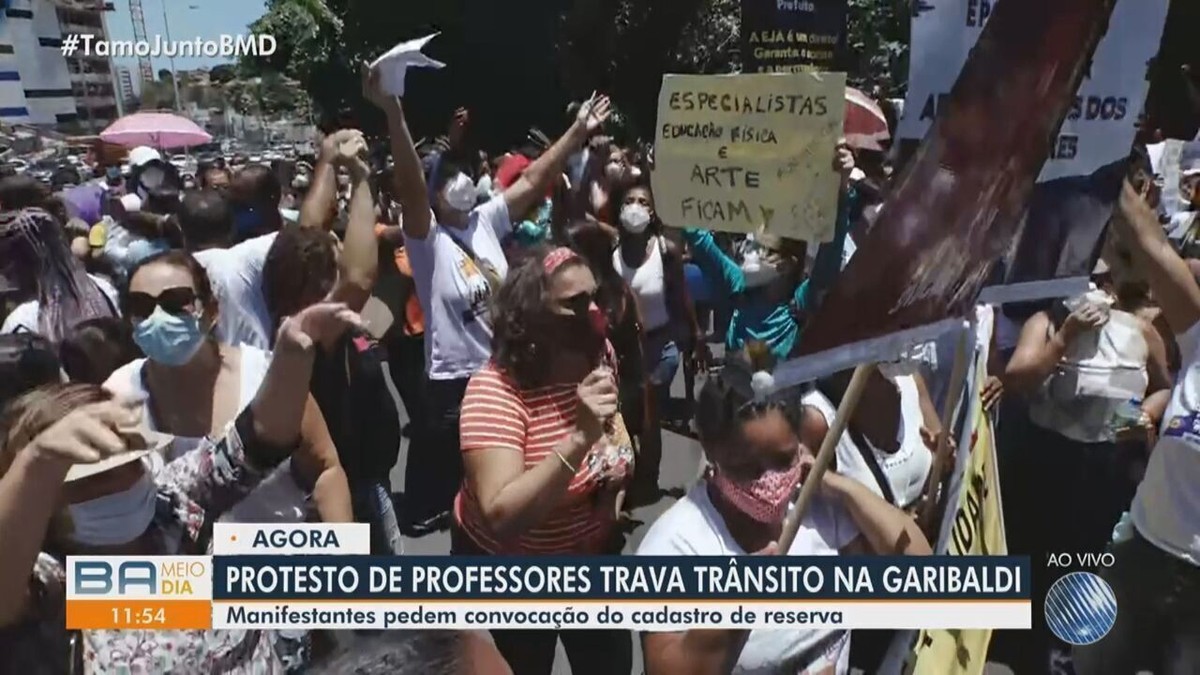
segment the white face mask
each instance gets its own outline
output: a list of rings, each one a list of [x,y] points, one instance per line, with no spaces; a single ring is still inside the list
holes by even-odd
[[[147,466],[141,478],[127,490],[80,503],[67,505],[73,527],[71,540],[87,546],[112,546],[124,544],[134,541],[144,533],[153,519],[155,512],[157,491],[151,468]]]
[[[620,215],[620,223],[625,230],[633,234],[640,234],[646,230],[651,221],[650,211],[645,207],[639,204],[628,204],[623,206]]]
[[[747,289],[754,289],[766,286],[780,278],[781,274],[776,264],[764,260],[758,251],[750,251],[745,253],[740,267]]]
[[[460,172],[448,181],[443,190],[443,196],[450,208],[463,213],[469,212],[475,205],[477,197],[475,185],[468,176]]]

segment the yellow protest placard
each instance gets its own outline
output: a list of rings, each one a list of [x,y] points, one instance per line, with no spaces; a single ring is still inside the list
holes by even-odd
[[[837,73],[789,73],[781,74],[709,75],[665,75],[660,93],[652,185],[658,214],[668,225],[734,232],[765,232],[811,242],[830,241],[836,221],[840,178],[832,165],[836,143],[841,134],[845,102],[845,75]]]
[[[966,470],[963,477],[957,511],[954,515],[947,554],[960,556],[975,555],[1006,555],[1007,548],[1001,504],[994,433],[990,418],[979,403],[978,397],[974,397],[975,407],[972,417],[971,449]],[[992,630],[942,630],[920,630],[906,672],[910,675],[980,675],[984,670]],[[986,352],[976,363],[976,384],[986,381]]]

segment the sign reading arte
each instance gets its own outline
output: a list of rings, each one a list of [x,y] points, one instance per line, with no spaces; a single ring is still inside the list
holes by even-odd
[[[750,73],[826,71],[837,70],[846,45],[847,0],[741,0],[741,16],[743,72]]]
[[[658,211],[665,221],[680,226],[732,232],[764,232],[818,243],[831,239],[837,211],[839,177],[832,166],[835,145],[841,132],[844,109],[844,74],[795,74],[713,75],[666,75],[659,95],[655,166],[652,181]]]

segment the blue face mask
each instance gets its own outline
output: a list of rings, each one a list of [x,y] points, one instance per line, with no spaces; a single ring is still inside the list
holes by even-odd
[[[152,315],[134,325],[133,340],[149,359],[168,366],[179,366],[185,364],[193,357],[203,344],[205,337],[200,327],[198,318],[191,314],[176,316],[165,311],[160,307],[156,307]]]
[[[551,200],[546,200],[540,208],[534,220],[525,220],[519,223],[514,230],[514,238],[521,246],[532,246],[546,242],[550,236],[550,224],[552,208]]]
[[[253,233],[260,229],[263,223],[263,217],[258,211],[252,208],[240,208],[234,211],[234,222],[235,234],[239,236],[245,236]]]

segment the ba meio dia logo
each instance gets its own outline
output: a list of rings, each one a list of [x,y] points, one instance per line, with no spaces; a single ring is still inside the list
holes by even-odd
[[[1097,642],[1111,630],[1115,622],[1118,609],[1114,592],[1110,585],[1095,573],[1079,571],[1068,574],[1060,578],[1051,587],[1045,600],[1045,616],[1049,629],[1054,635],[1068,644],[1080,646]]]

